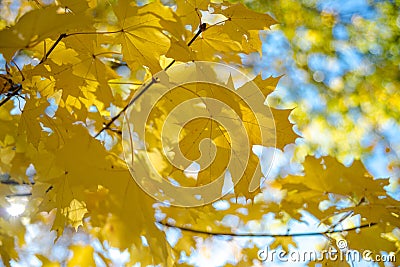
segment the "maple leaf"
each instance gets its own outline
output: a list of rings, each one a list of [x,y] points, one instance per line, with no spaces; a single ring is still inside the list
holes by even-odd
[[[292,143],[294,143],[298,136],[293,130],[293,125],[288,118],[292,110],[282,110],[274,109],[272,108],[271,110],[274,118],[277,135],[276,146],[278,148],[283,149],[285,145]]]
[[[227,19],[222,27],[223,27],[225,31],[230,33],[230,36],[233,40],[242,41],[243,35],[250,37],[251,36],[250,31],[253,30],[262,30],[269,27],[277,22],[270,16],[266,14],[261,14],[254,11],[250,10],[240,3],[228,7],[221,12]]]
[[[336,238],[346,238],[351,249],[371,249],[378,253],[398,250],[399,202],[388,194],[387,189],[396,187],[389,179],[373,179],[359,160],[350,166],[344,166],[332,156],[320,158],[307,157],[303,163],[304,174],[277,178],[261,188],[261,163],[255,146],[283,149],[300,137],[292,129],[302,118],[291,116],[293,109],[273,109],[266,106],[266,99],[275,89],[280,77],[263,79],[260,73],[253,79],[242,74],[251,72],[250,67],[241,72],[230,67],[243,67],[243,58],[262,55],[262,35],[276,22],[270,15],[256,12],[239,3],[234,5],[226,1],[192,0],[176,0],[171,6],[155,0],[145,4],[130,1],[61,0],[49,1],[2,2],[2,19],[0,23],[0,52],[6,62],[0,78],[0,255],[6,266],[25,258],[27,246],[24,242],[34,225],[45,224],[60,236],[66,226],[78,229],[104,245],[123,250],[131,256],[127,265],[183,265],[181,255],[189,256],[198,248],[197,240],[215,235],[231,236],[243,234],[243,229],[255,222],[259,225],[269,215],[274,215],[282,226],[311,214],[327,231],[316,234]],[[70,257],[62,262],[53,261],[57,258],[35,250],[35,257],[45,266],[95,266],[100,258],[108,265],[112,264],[107,251],[102,252],[93,244],[80,243],[69,246]],[[242,246],[237,266],[252,265],[257,256],[257,246]],[[282,247],[285,251],[295,246],[292,236],[275,238],[270,248]],[[9,216],[8,210],[21,199],[28,200],[20,217]],[[210,185],[207,192],[218,197],[201,199],[196,193],[183,194],[181,189],[195,190]],[[396,82],[368,79],[368,88],[395,87]],[[175,229],[181,237],[170,244],[170,233],[167,229]],[[157,183],[168,182],[173,190],[160,190]],[[341,232],[337,229],[350,224],[356,227]],[[351,94],[351,99],[357,102],[365,96]],[[203,61],[207,61],[219,67],[206,67]],[[146,191],[146,186],[156,192],[155,196]],[[172,201],[164,196],[174,191]],[[392,97],[389,102],[396,106],[396,98]],[[283,7],[297,4],[282,2]],[[161,204],[151,197],[168,202]],[[309,148],[311,154],[319,149]],[[292,11],[284,15],[292,18]]]
[[[363,250],[369,250],[375,253],[380,253],[380,251],[395,251],[396,249],[395,243],[392,242],[382,236],[380,231],[377,231],[374,227],[368,228],[363,230],[358,233],[356,232],[349,232],[345,237],[348,242],[349,249],[356,249],[360,251]],[[385,231],[384,229],[380,229],[381,230]]]
[[[124,56],[124,59],[130,66],[134,70],[143,65],[148,67],[154,74],[162,69],[159,64],[160,56],[166,53],[170,44],[168,37],[162,33],[163,28],[160,22],[163,17],[167,18],[172,16],[172,12],[157,2],[141,7],[132,6],[130,1],[119,1],[117,6],[113,9],[118,19],[120,28],[120,36],[116,39],[122,44],[122,52]],[[151,53],[145,52],[151,49]]]
[[[297,246],[293,239],[289,236],[290,237],[279,237],[275,238],[274,242],[270,245],[270,249],[277,249],[280,245],[285,252],[289,252],[290,250],[289,246],[297,247]]]
[[[57,11],[59,7],[48,7],[48,8],[32,10],[21,17],[15,25],[7,29],[0,31],[0,40],[2,40],[0,46],[0,51],[9,62],[16,52],[20,49],[29,48],[34,46],[46,38],[54,36],[81,28],[86,22],[86,17],[81,15],[76,15],[72,13],[59,14]]]
[[[193,163],[199,164],[201,169],[196,176],[196,185],[201,186],[213,184],[213,192],[221,192],[223,185],[222,178],[228,170],[235,184],[235,191],[237,195],[242,195],[251,200],[260,192],[259,187],[262,174],[258,157],[249,149],[254,145],[274,146],[275,141],[272,114],[264,104],[266,90],[270,90],[273,85],[271,81],[265,82],[263,89],[258,89],[256,85],[250,81],[235,90],[232,76],[225,82],[224,87],[215,84],[202,82],[186,83],[164,93],[165,87],[169,84],[180,84],[182,79],[187,79],[192,75],[201,80],[203,75],[208,79],[216,78],[217,74],[206,65],[195,64],[190,67],[179,67],[186,72],[181,73],[179,69],[171,69],[168,79],[162,80],[155,86],[152,94],[148,94],[138,101],[132,110],[128,110],[128,122],[132,117],[132,126],[127,127],[126,142],[132,144],[125,147],[133,152],[126,152],[126,157],[130,158],[129,153],[136,154],[133,158],[130,166],[133,173],[141,179],[140,184],[147,183],[143,180],[148,174],[157,183],[166,183],[162,180],[170,178],[186,185],[185,170]],[[130,149],[133,147],[143,147],[135,152]],[[134,135],[138,137],[138,142],[131,139]],[[206,144],[204,140],[209,140],[213,143]],[[136,129],[133,133],[130,129]]]
[[[32,99],[28,98],[26,102],[24,109],[22,112],[21,117],[19,128],[20,133],[24,132],[26,134],[28,142],[32,143],[37,149],[40,141],[42,129],[39,122],[39,118],[42,116],[46,116],[45,111],[49,104],[46,100],[42,99],[36,99],[34,98]]]
[[[230,37],[222,28],[217,27],[213,27],[206,30],[202,35],[202,37],[196,40],[191,47],[195,54],[196,54],[196,58],[192,59],[200,58],[203,60],[213,60],[216,55],[221,54],[230,54],[230,53],[234,54],[240,52],[242,49],[241,44],[238,42],[232,41]],[[189,58],[184,60],[187,61],[191,59]]]
[[[193,33],[195,31],[197,27],[201,24],[201,11],[205,11],[209,9],[208,8],[210,1],[208,0],[178,0],[176,1],[177,7],[177,14],[180,18],[183,24],[186,24],[191,25]]]
[[[335,228],[339,224],[348,217],[354,214],[360,214],[364,221],[368,221],[372,223],[378,223],[382,225],[389,225],[398,226],[396,210],[396,201],[388,196],[384,188],[389,182],[385,179],[373,179],[360,161],[355,161],[350,167],[346,167],[333,158],[329,157],[318,159],[311,157],[307,157],[304,163],[305,172],[305,176],[289,176],[281,180],[282,188],[287,190],[287,195],[282,201],[281,205],[293,218],[300,219],[298,211],[303,209],[320,218],[333,216],[334,208],[322,210],[320,204],[324,201],[330,201],[332,195],[341,198],[353,201],[346,207],[335,207],[343,212],[347,212],[343,218],[337,222],[333,222],[331,227]],[[377,207],[387,207],[382,209]]]
[[[71,259],[68,261],[67,265],[68,267],[79,266],[83,266],[81,265],[88,266],[96,266],[93,256],[94,251],[93,247],[92,247],[88,245],[84,246],[71,246],[70,248],[73,254]]]

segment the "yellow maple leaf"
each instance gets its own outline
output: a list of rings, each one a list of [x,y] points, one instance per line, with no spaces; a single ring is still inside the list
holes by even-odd
[[[186,24],[191,25],[192,29],[192,33],[193,32],[200,26],[201,22],[201,12],[199,11],[204,11],[208,10],[208,8],[210,1],[208,0],[177,0],[176,2],[177,6],[177,10],[176,12],[182,21],[182,22],[185,26]]]
[[[133,70],[137,70],[139,67],[144,66],[148,67],[153,74],[161,70],[160,63],[159,65],[160,56],[165,54],[168,50],[170,43],[169,38],[162,32],[163,28],[160,22],[162,17],[172,17],[171,11],[158,2],[154,2],[148,5],[141,7],[133,6],[131,1],[124,0],[120,0],[113,10],[118,18],[119,26],[121,30],[116,39],[122,46],[122,52],[124,56],[124,59]]]
[[[3,54],[7,61],[11,60],[17,50],[32,47],[34,46],[44,39],[51,37],[58,37],[57,35],[68,32],[81,27],[87,22],[86,17],[82,15],[76,15],[72,13],[58,14],[58,7],[53,6],[41,9],[32,10],[21,17],[15,25],[0,32],[0,52]]]
[[[193,42],[191,49],[196,53],[196,57],[205,60],[213,60],[216,55],[225,53],[229,54],[233,54],[238,53],[241,49],[241,43],[235,41],[230,38],[229,33],[225,32],[222,28],[216,27],[211,27],[204,32],[200,38]],[[184,61],[191,60],[188,59]]]
[[[69,246],[72,253],[72,258],[68,261],[67,266],[68,267],[79,267],[83,266],[92,267],[96,266],[93,255],[94,251],[93,247],[89,245],[84,246],[78,245]]]
[[[297,244],[296,244],[291,236],[283,237],[277,237],[275,238],[273,243],[269,246],[271,250],[272,249],[277,249],[280,245],[285,252],[289,252],[290,251],[290,247],[288,246],[291,246],[295,248],[297,247]]]
[[[298,136],[293,130],[293,124],[289,121],[289,116],[292,110],[280,110],[272,108],[271,109],[274,119],[276,131],[276,147],[282,149],[283,149],[285,145],[292,143],[294,143]]]
[[[39,121],[40,117],[46,116],[45,111],[46,107],[50,104],[46,100],[42,98],[40,99],[32,97],[33,98],[26,99],[25,107],[21,115],[20,123],[19,128],[19,133],[25,133],[27,138],[28,142],[33,144],[37,149],[42,133],[42,128]]]
[[[197,186],[212,186],[209,192],[215,194],[222,191],[224,178],[228,171],[232,178],[237,195],[243,195],[252,200],[259,191],[260,180],[262,176],[259,160],[251,150],[252,145],[275,146],[273,115],[264,104],[265,96],[270,92],[275,80],[271,79],[264,83],[257,81],[265,87],[259,90],[254,82],[249,81],[236,89],[233,79],[239,79],[232,76],[226,76],[227,80],[222,85],[203,82],[186,83],[167,90],[167,86],[171,84],[175,85],[191,79],[191,74],[196,80],[211,79],[218,80],[216,73],[205,64],[200,63],[187,66],[181,65],[180,69],[171,71],[168,78],[160,76],[161,81],[151,87],[152,92],[140,99],[126,118],[126,123],[130,116],[132,120],[126,134],[127,138],[126,155],[131,161],[133,174],[145,188],[153,182],[147,178],[154,179],[155,183],[166,185],[166,180],[171,178],[186,185],[185,177],[186,169],[194,162],[201,167],[195,179]],[[140,139],[131,146],[134,134]],[[135,151],[131,147],[142,147]],[[172,187],[167,190],[179,190]],[[187,195],[186,202],[191,196]],[[133,158],[130,153],[136,154]],[[133,133],[130,129],[136,129]],[[197,194],[193,193],[192,198]]]
[[[277,23],[272,17],[266,14],[261,14],[254,11],[250,10],[240,3],[227,7],[220,12],[227,18],[223,26],[224,31],[228,33],[231,38],[241,43],[243,35],[250,37],[251,35],[249,31],[252,30],[262,30],[268,28],[272,25]]]
[[[46,257],[44,255],[36,254],[38,255],[34,255],[42,262],[43,265],[41,266],[46,267],[59,267],[61,266],[60,263],[59,263],[55,261],[51,261]]]

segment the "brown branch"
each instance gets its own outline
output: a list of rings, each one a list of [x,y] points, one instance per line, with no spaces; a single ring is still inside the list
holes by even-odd
[[[23,182],[21,183],[17,181],[13,180],[3,180],[5,181],[0,181],[1,184],[12,185],[33,185],[36,183],[34,182],[29,182],[31,183]]]
[[[64,39],[64,38],[76,35],[81,35],[100,34],[112,34],[122,32],[122,30],[117,30],[119,31],[100,32],[82,32],[72,33],[66,34],[68,33],[62,33],[48,51],[39,63],[40,64],[44,62],[50,55],[62,39]]]
[[[348,228],[346,229],[328,230],[320,232],[304,232],[288,234],[283,234],[261,233],[229,233],[221,232],[207,231],[196,229],[181,226],[177,226],[161,221],[157,221],[157,223],[170,228],[174,228],[179,229],[183,231],[199,234],[215,236],[221,236],[244,237],[291,237],[308,236],[325,235],[334,233],[338,233],[346,231],[355,231],[359,229],[364,228],[372,227],[378,224],[374,222],[367,224],[361,225],[357,227]]]
[[[32,195],[32,193],[18,193],[14,194],[6,195],[6,198],[23,197],[28,197]]]
[[[13,90],[8,90],[7,94],[6,92],[7,97],[0,102],[0,107],[2,106],[10,100],[13,96],[18,95],[19,92],[22,88],[22,86],[23,85],[14,83],[12,79],[7,77],[2,76],[2,78],[6,80],[11,86],[11,89]],[[11,60],[19,72],[23,81],[25,80],[25,76],[23,74],[21,70],[14,60],[15,59],[11,59]],[[10,76],[9,70],[8,63],[6,63],[6,68],[7,74],[9,74]]]
[[[104,127],[94,136],[97,137],[105,130],[109,129],[110,127],[127,109],[129,107],[144,93],[157,81],[153,77],[149,84],[146,85],[139,94],[134,97],[123,109],[106,124],[105,123]],[[69,34],[65,33],[61,34],[42,59],[39,64],[43,63],[50,55],[62,39],[71,36],[75,35],[90,34],[109,34],[122,32],[122,29],[117,31],[107,32],[93,32],[71,33]],[[199,29],[197,32],[189,42],[186,46],[189,46],[197,39],[200,34],[206,30],[206,23],[202,23],[199,27]],[[176,61],[174,59],[168,66],[164,68],[164,71],[168,70]]]
[[[106,124],[105,125],[94,137],[96,138],[97,137],[105,130],[110,128],[110,127],[121,115],[123,113],[135,102],[136,102],[138,98],[146,92],[152,85],[158,81],[157,79],[153,77],[149,83],[143,88],[143,90],[138,93],[123,109]]]
[[[52,52],[62,39],[68,36],[66,33],[62,33],[51,47],[47,52],[40,62],[38,63],[40,64],[44,62],[49,56]]]
[[[23,82],[25,80],[25,76],[23,74],[21,70],[17,64],[14,60],[15,59],[11,59],[11,60],[14,64],[15,66],[18,70],[21,76]]]
[[[355,213],[353,212],[355,211],[349,211],[347,212],[335,223],[331,225],[328,229],[329,230],[333,230],[335,228],[350,216]]]
[[[4,99],[0,102],[0,107],[2,106],[10,100],[13,96],[17,95],[22,88],[23,87],[19,84],[17,85],[12,85],[15,87],[13,91],[11,91],[11,93]]]
[[[143,85],[143,83],[131,82],[122,82],[124,81],[118,82],[109,82],[111,81],[107,82],[110,84],[123,85],[125,84],[130,85]]]
[[[104,126],[94,137],[98,137],[102,132],[108,129],[110,129],[110,127],[132,104],[136,102],[139,97],[145,93],[153,84],[157,82],[157,81],[153,76],[152,78],[149,84],[148,84],[131,100],[116,116],[112,117],[110,121],[106,124]],[[197,32],[192,38],[187,45],[188,46],[189,46],[197,39],[199,35],[207,29],[206,27],[206,23],[204,23],[199,26],[199,30]],[[164,71],[168,70],[176,61],[174,59],[169,65],[164,68]]]

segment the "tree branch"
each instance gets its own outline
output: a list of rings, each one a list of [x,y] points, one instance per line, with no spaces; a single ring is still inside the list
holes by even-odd
[[[23,87],[19,84],[15,85],[12,86],[14,86],[14,90],[12,91],[11,92],[7,97],[0,102],[0,107],[2,106],[10,100],[13,96],[17,95],[22,88]]]
[[[112,34],[122,32],[122,30],[117,30],[119,31],[100,32],[80,32],[72,33],[66,34],[68,33],[62,33],[48,51],[39,63],[40,64],[42,63],[49,57],[53,50],[54,50],[61,40],[67,37],[76,35],[80,35],[99,34]]]
[[[63,39],[68,36],[66,33],[62,33],[64,34],[60,34],[60,35],[53,45],[51,47],[47,52],[40,62],[38,63],[41,64],[49,57],[49,56],[52,52],[62,39]]]
[[[176,226],[162,221],[157,221],[157,223],[170,228],[174,228],[179,229],[183,231],[199,234],[215,236],[220,236],[243,237],[289,237],[310,236],[325,235],[334,233],[338,233],[346,231],[355,231],[362,228],[367,228],[372,227],[378,224],[374,222],[367,224],[362,225],[355,227],[339,230],[328,230],[320,232],[306,232],[287,234],[283,234],[261,233],[231,233],[219,232],[207,231],[185,227],[180,226]]]
[[[34,185],[35,183],[36,182],[26,183],[28,182],[23,182],[21,183],[14,180],[3,180],[5,181],[0,181],[1,184],[12,185]]]
[[[23,197],[28,197],[32,195],[32,193],[18,193],[14,194],[6,195],[6,198]]]
[[[14,60],[15,59],[11,59],[11,62],[13,62],[15,66],[18,70],[21,76],[23,82],[25,79],[25,77],[22,72],[18,65]]]
[[[121,115],[123,113],[135,102],[136,102],[138,98],[146,92],[153,84],[157,82],[157,81],[158,80],[153,77],[149,83],[143,88],[143,90],[138,93],[123,109],[106,124],[105,125],[94,137],[96,138],[97,137],[105,130],[110,128],[110,127]]]

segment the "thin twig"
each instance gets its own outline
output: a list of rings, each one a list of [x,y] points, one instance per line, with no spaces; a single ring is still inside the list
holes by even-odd
[[[2,76],[2,78],[6,80],[11,86],[12,90],[10,90],[6,93],[7,97],[0,102],[0,107],[2,106],[10,100],[13,96],[17,95],[22,88],[22,85],[20,84],[15,84],[11,78],[6,77]],[[18,70],[21,76],[23,82],[25,80],[25,76],[23,74],[21,70],[14,60],[13,58],[11,61],[12,62]],[[8,62],[6,65],[6,70],[8,75],[10,75],[9,71]]]
[[[122,82],[108,82],[109,84],[124,85],[122,84],[133,85],[143,85],[143,83],[131,82],[126,82],[120,81]]]
[[[26,80],[25,79],[25,76],[23,74],[21,70],[14,60],[15,59],[10,60],[13,62],[15,66],[18,70],[21,75],[22,81]]]
[[[31,183],[23,182],[21,183],[17,181],[13,180],[6,180],[4,181],[0,181],[1,184],[12,185],[33,185],[36,183],[34,182],[29,182]]]
[[[291,237],[308,236],[325,235],[334,233],[338,233],[346,231],[354,231],[359,229],[364,228],[372,227],[378,225],[375,222],[358,226],[358,227],[347,228],[347,229],[328,230],[320,232],[304,232],[288,234],[283,234],[261,233],[227,233],[223,232],[205,231],[197,229],[188,228],[188,227],[177,226],[161,221],[157,222],[162,225],[167,227],[179,229],[183,231],[199,234],[217,236],[221,236],[244,237]]]
[[[6,198],[23,197],[28,197],[32,195],[32,193],[15,193],[17,194],[6,195]]]
[[[78,35],[82,35],[99,34],[113,34],[122,32],[122,29],[117,31],[101,32],[82,32],[72,33],[66,34],[68,33],[62,33],[48,51],[39,63],[40,64],[44,62],[49,56],[59,43],[61,40],[67,37]]]
[[[61,34],[60,35],[53,45],[51,47],[47,52],[45,55],[39,63],[40,64],[44,62],[49,56],[58,44],[63,38],[67,37],[67,34],[65,33]]]
[[[145,93],[156,81],[156,80],[153,76],[152,78],[149,84],[148,84],[131,100],[116,116],[112,117],[110,121],[106,124],[104,126],[94,137],[98,137],[102,132],[110,128],[110,127],[132,104],[136,102],[139,97]],[[189,46],[197,39],[199,35],[207,29],[206,27],[206,23],[204,23],[199,26],[199,30],[197,32],[192,38],[187,45],[188,46]],[[169,65],[164,68],[164,71],[168,70],[176,61],[174,59]]]
[[[335,228],[350,216],[355,212],[353,211],[349,211],[347,212],[335,223],[331,225],[328,229],[329,230],[333,230]]]
[[[15,87],[13,91],[2,101],[0,103],[0,107],[4,105],[6,103],[14,96],[18,94],[18,93],[22,88],[23,87],[19,84],[17,85],[12,85]]]
[[[110,128],[110,127],[114,122],[116,120],[121,116],[121,114],[125,112],[133,103],[137,101],[137,99],[147,91],[153,84],[157,82],[157,81],[158,80],[153,77],[149,83],[143,88],[143,90],[138,93],[123,109],[106,124],[104,126],[95,136],[95,138],[99,136],[103,131]]]

